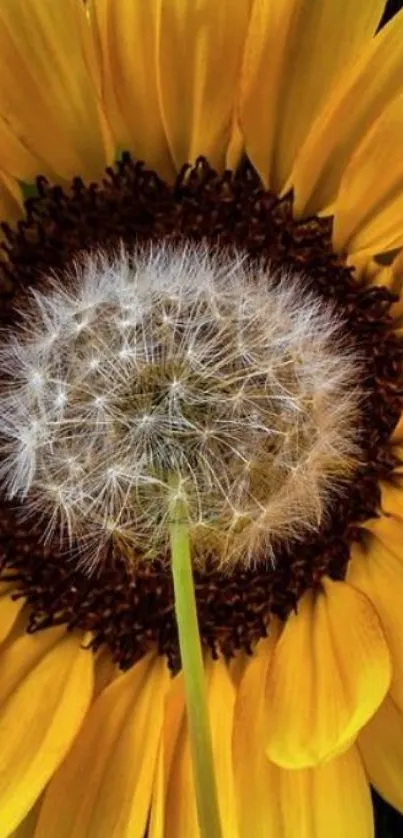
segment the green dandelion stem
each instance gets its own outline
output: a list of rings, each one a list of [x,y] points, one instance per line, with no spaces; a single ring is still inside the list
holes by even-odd
[[[183,501],[175,499],[171,504],[170,525],[171,560],[174,587],[176,620],[178,629],[180,650],[185,689],[186,702],[199,825],[201,838],[222,838],[210,727],[204,669],[197,614],[186,507]]]

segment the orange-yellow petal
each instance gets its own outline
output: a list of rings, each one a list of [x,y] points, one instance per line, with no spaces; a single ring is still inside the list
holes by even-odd
[[[354,263],[354,253],[362,251],[375,254],[403,245],[403,160],[401,152],[401,139],[403,132],[403,94],[391,102],[375,123],[371,126],[351,158],[342,176],[339,193],[335,205],[335,217],[333,233],[334,246],[337,251],[350,252]]]
[[[120,672],[119,668],[115,662],[113,661],[109,651],[107,648],[101,648],[95,657],[94,674],[94,698],[98,696],[106,687],[109,683],[115,679]]]
[[[288,770],[277,767],[266,758],[258,724],[253,725],[253,733],[249,722],[234,730],[234,758],[239,826],[239,838],[269,838],[341,838],[373,838],[374,832],[370,792],[361,761],[354,746],[348,749],[346,753],[313,768]]]
[[[391,698],[387,696],[375,715],[365,727],[361,730],[358,741],[359,748],[369,780],[381,795],[394,807],[403,813],[403,714],[396,706]]]
[[[152,797],[149,832],[149,838],[165,838],[166,796],[167,784],[171,769],[175,748],[179,735],[185,710],[185,700],[183,684],[183,677],[180,673],[172,680],[168,689],[165,704],[163,720],[163,734],[160,741],[157,765],[154,782]]]
[[[395,475],[399,475],[401,480],[403,473],[403,445],[395,445],[393,450],[395,455],[398,459],[398,465],[395,467],[394,472]]]
[[[401,48],[403,36],[403,13],[399,12],[361,52],[359,59],[346,69],[313,124],[310,132],[297,158],[290,180],[295,189],[295,209],[298,214],[309,214],[325,210],[336,198],[342,176],[351,157],[370,127],[377,119],[388,104],[403,91],[403,52]]]
[[[346,753],[314,768],[290,771],[280,768],[267,759],[265,744],[268,729],[275,723],[265,696],[265,686],[270,669],[275,637],[262,642],[246,670],[240,686],[234,721],[234,759],[235,785],[240,838],[269,838],[338,838],[342,835],[354,838],[373,838],[373,826],[369,788],[355,747],[350,748]]]
[[[170,181],[185,162],[192,162],[200,155],[205,155],[213,166],[223,169],[232,133],[236,92],[238,87],[243,47],[247,29],[251,0],[240,0],[235,4],[230,0],[197,0],[150,0],[146,3],[134,3],[130,0],[93,0],[92,13],[103,69],[103,88],[106,107],[117,141]]]
[[[59,838],[143,838],[146,827],[163,721],[163,707],[169,676],[164,659],[147,656],[126,673],[119,676],[105,688],[92,707],[69,754],[48,787],[34,838],[48,838],[53,835]]]
[[[392,316],[401,321],[403,318],[403,249],[401,249],[394,259],[390,268],[392,275],[393,289],[399,294],[400,298],[393,306],[391,310]]]
[[[14,590],[14,586],[10,583],[2,582],[0,584],[0,644],[7,637],[13,626],[24,604],[24,600],[22,597],[14,601],[11,596]]]
[[[227,148],[230,140],[237,89],[239,84],[242,56],[252,2],[248,0],[196,0],[159,0],[160,10],[158,64],[158,81],[161,100],[161,111],[168,143],[177,169],[187,162],[193,163],[200,154],[206,156],[210,164],[219,170],[224,168]]]
[[[100,106],[94,69],[94,47],[83,0],[63,0],[61,4],[48,0],[14,0],[0,5],[0,72],[2,77],[10,80],[0,86],[0,145],[3,167],[11,174],[23,180],[32,180],[38,173],[46,173],[58,179],[69,179],[76,174],[90,179],[99,177],[110,159],[113,151],[105,117]]]
[[[276,631],[270,637],[259,642],[245,670],[239,686],[235,707],[233,743],[233,753],[235,777],[235,785],[240,838],[265,838],[269,835],[276,834],[273,830],[273,820],[278,812],[277,796],[268,792],[273,786],[278,768],[267,759],[265,745],[270,722],[270,709],[266,701],[266,685],[276,638]]]
[[[6,222],[12,225],[22,215],[23,209],[23,198],[21,190],[16,180],[4,172],[0,172],[0,222]],[[1,148],[1,139],[0,141],[0,150]],[[0,230],[0,236],[2,235]]]
[[[382,511],[388,515],[392,515],[403,520],[403,487],[401,479],[396,474],[394,483],[381,483],[381,503]],[[402,549],[402,561],[403,559],[403,547]]]
[[[403,443],[403,414],[402,414],[393,432],[392,439],[393,442],[397,444],[402,443]]]
[[[348,581],[366,594],[371,601],[379,614],[392,659],[392,680],[390,690],[393,700],[403,712],[403,611],[402,607],[403,589],[403,521],[393,516],[377,518],[370,526],[371,533],[368,549],[354,544],[351,553],[351,560],[348,567]]]
[[[105,107],[117,144],[131,152],[135,158],[142,160],[166,179],[172,180],[176,174],[165,135],[161,113],[158,88],[158,55],[160,32],[160,0],[148,0],[144,2],[134,2],[130,0],[93,0],[90,10],[102,68],[102,87]]]
[[[403,284],[403,276],[399,277],[395,272],[394,265],[400,252],[399,249],[393,249],[380,254],[369,253],[364,251],[349,253],[347,257],[347,264],[352,265],[356,270],[356,274],[361,275],[365,270],[365,281],[377,286],[387,288],[395,294],[400,295]],[[395,319],[395,309],[396,303],[392,303],[391,316]]]
[[[35,831],[42,802],[42,797],[40,797],[34,806],[29,812],[22,822],[19,825],[11,834],[8,838],[35,838]]]
[[[182,676],[178,676],[169,697],[165,725],[166,732],[156,784],[150,830],[150,838],[199,838],[190,746],[185,712]],[[227,666],[222,660],[212,661],[209,657],[206,661],[206,683],[216,777],[219,801],[223,838],[237,838],[237,831],[232,752],[233,715],[235,700],[235,689]]]
[[[290,615],[274,651],[267,684],[267,713],[271,716],[267,737],[267,754],[272,761],[285,768],[297,768],[315,765],[343,751],[377,709],[384,697],[390,682],[390,660],[387,646],[377,614],[368,598],[347,584],[324,579],[323,591],[315,595],[308,591],[299,602],[298,613]]]
[[[6,649],[1,658],[2,669],[0,715],[0,837],[6,838],[19,824],[27,814],[66,754],[79,729],[91,699],[93,680],[93,665],[91,652],[82,648],[82,635],[61,636],[60,631],[51,629],[32,636],[26,635],[17,640]]]
[[[247,41],[242,76],[239,115],[248,155],[266,184],[279,191],[283,188],[299,150],[307,135],[312,123],[342,72],[359,50],[372,37],[385,5],[379,0],[338,0],[323,0],[319,3],[308,0],[291,0],[275,2],[271,0],[259,0],[254,5],[252,19]]]
[[[326,764],[302,771],[282,771],[278,780],[281,814],[274,829],[270,834],[286,838],[359,838],[374,838],[374,826],[370,792],[368,782],[357,749],[353,746],[344,754],[334,758]]]

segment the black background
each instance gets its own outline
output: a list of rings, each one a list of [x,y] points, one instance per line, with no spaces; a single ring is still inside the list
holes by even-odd
[[[382,20],[382,23],[386,22],[391,17],[398,11],[403,7],[403,0],[389,0],[386,4],[384,16]]]

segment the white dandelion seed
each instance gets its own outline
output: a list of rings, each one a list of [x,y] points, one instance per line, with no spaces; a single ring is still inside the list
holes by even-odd
[[[358,456],[355,433],[360,400],[356,385],[357,357],[342,343],[340,322],[332,308],[305,292],[298,276],[269,274],[267,268],[251,264],[244,255],[233,255],[190,244],[183,246],[153,245],[130,252],[122,247],[113,256],[100,252],[77,263],[61,288],[54,278],[45,292],[33,292],[20,333],[7,337],[0,351],[0,363],[7,383],[0,398],[1,482],[9,498],[23,500],[27,510],[46,517],[48,537],[57,530],[81,551],[88,568],[97,561],[102,545],[115,538],[129,559],[168,555],[167,516],[174,482],[185,498],[195,561],[215,554],[219,564],[265,560],[277,539],[295,537],[320,524],[335,486],[350,475]]]

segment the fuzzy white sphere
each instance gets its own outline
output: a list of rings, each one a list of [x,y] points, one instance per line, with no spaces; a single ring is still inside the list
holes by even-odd
[[[222,565],[232,560],[251,561],[267,557],[276,539],[293,536],[320,524],[333,483],[350,472],[356,456],[355,436],[358,396],[354,383],[357,361],[340,342],[340,324],[333,310],[303,291],[297,277],[269,277],[263,267],[252,266],[244,257],[209,251],[206,246],[150,246],[130,252],[123,248],[112,257],[98,252],[77,263],[69,276],[49,282],[45,291],[33,292],[20,333],[8,336],[0,353],[0,363],[8,383],[0,398],[1,480],[9,497],[24,501],[28,511],[44,517],[46,537],[56,529],[81,551],[89,568],[112,538],[131,559],[168,555],[167,517],[173,490],[180,493],[186,507],[195,557],[201,560],[214,554]]]

